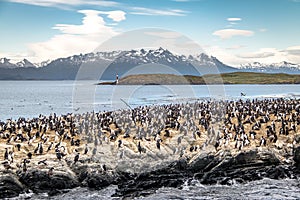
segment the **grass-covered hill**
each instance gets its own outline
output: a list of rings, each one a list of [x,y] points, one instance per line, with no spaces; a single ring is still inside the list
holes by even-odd
[[[182,75],[184,76],[169,74],[147,74],[131,75],[124,77],[119,80],[119,85],[154,85],[158,84],[163,85],[177,85],[190,84],[196,85],[207,84],[300,84],[300,75],[282,74],[283,73],[277,74],[260,73],[248,72],[233,72],[235,73],[214,74],[210,74],[202,76],[198,76]],[[105,82],[99,84],[115,84],[115,82]]]

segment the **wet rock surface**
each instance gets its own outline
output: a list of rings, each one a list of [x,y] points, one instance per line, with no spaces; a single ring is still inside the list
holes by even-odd
[[[33,169],[26,172],[22,172],[18,174],[19,178],[19,181],[23,184],[25,188],[34,192],[35,193],[41,193],[46,192],[51,195],[54,195],[60,191],[67,189],[72,189],[70,188],[78,187],[80,184],[77,179],[77,177],[65,172],[57,172],[50,175],[45,171],[43,170]]]
[[[0,198],[8,198],[17,196],[22,192],[23,192],[25,188],[24,187],[18,179],[18,178],[15,174],[9,173],[5,173],[1,175],[0,176]]]
[[[36,193],[46,192],[51,195],[57,194],[66,189],[74,188],[79,186],[94,189],[101,189],[113,184],[119,186],[114,196],[128,198],[140,196],[146,196],[152,193],[159,188],[164,187],[181,187],[185,181],[193,178],[199,180],[203,184],[213,184],[217,183],[231,185],[234,179],[236,182],[243,183],[264,178],[279,179],[296,177],[299,172],[299,154],[300,148],[295,148],[293,158],[294,162],[289,165],[283,163],[273,151],[269,149],[256,149],[232,155],[231,151],[220,151],[215,154],[207,153],[200,153],[196,158],[189,162],[186,158],[179,159],[161,168],[152,171],[133,173],[117,170],[110,169],[106,171],[103,170],[103,166],[91,163],[81,163],[77,166],[64,166],[61,170],[49,175],[46,170],[38,169],[31,169],[25,172],[12,173],[8,171],[4,173],[0,176],[0,198],[13,197],[30,190]]]
[[[293,154],[293,159],[295,163],[295,165],[298,171],[300,171],[300,146],[299,146],[295,148],[294,147]]]

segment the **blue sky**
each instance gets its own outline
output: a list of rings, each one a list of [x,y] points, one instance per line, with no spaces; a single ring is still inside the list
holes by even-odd
[[[154,27],[182,34],[198,44],[207,54],[215,56],[223,62],[230,65],[237,66],[245,63],[259,61],[257,62],[269,63],[285,61],[300,64],[300,0],[121,0],[15,0],[5,0],[0,2],[0,22],[1,26],[0,33],[0,57],[6,57],[16,61],[26,58],[31,61],[36,62],[68,56],[75,54],[91,52],[104,41],[121,33],[125,33],[132,30]]]

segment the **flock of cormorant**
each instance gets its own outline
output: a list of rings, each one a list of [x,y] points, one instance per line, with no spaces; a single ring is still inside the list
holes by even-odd
[[[50,165],[48,161],[60,162],[67,157],[73,157],[71,165],[79,165],[81,158],[93,158],[99,152],[99,148],[105,143],[114,145],[117,151],[123,148],[129,148],[138,155],[147,153],[150,147],[154,151],[160,151],[167,146],[173,146],[173,153],[182,156],[187,156],[191,153],[200,151],[208,145],[213,145],[216,151],[225,148],[233,148],[237,151],[241,151],[246,148],[252,148],[276,145],[279,140],[290,144],[294,142],[300,142],[297,138],[298,128],[300,124],[300,99],[254,99],[252,100],[206,100],[188,103],[183,103],[164,105],[142,106],[136,108],[104,112],[92,112],[80,114],[71,113],[63,115],[52,114],[48,116],[40,115],[39,117],[30,119],[20,118],[16,120],[9,119],[5,122],[0,122],[0,149],[2,164],[5,170],[21,170],[26,172],[31,162],[37,161],[37,166],[47,167],[49,176],[53,175],[54,166]],[[106,169],[105,162],[102,169]],[[123,153],[119,158],[124,158]],[[185,141],[187,145],[181,145]],[[173,140],[177,142],[171,144]]]

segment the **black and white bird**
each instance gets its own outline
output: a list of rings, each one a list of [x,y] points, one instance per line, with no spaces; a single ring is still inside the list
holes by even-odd
[[[56,149],[56,156],[59,161],[62,159],[62,154],[59,149]]]
[[[53,146],[53,142],[51,142],[47,149],[47,153],[48,152],[51,150]]]
[[[262,135],[260,142],[260,146],[266,146],[266,140]]]

